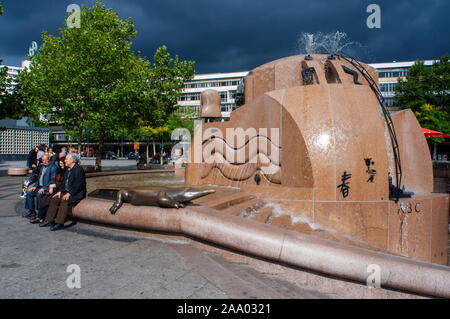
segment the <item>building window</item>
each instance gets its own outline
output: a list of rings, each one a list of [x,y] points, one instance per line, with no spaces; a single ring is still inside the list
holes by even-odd
[[[179,98],[178,101],[199,101],[200,99],[200,93],[182,93]]]
[[[63,133],[55,133],[54,135],[55,141],[60,142],[67,141],[66,135]]]
[[[220,93],[221,101],[222,102],[227,102],[228,98],[228,95],[226,91],[224,92],[218,92]]]

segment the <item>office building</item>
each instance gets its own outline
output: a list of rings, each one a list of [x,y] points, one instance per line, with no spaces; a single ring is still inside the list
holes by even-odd
[[[237,87],[241,81],[248,75],[249,71],[242,72],[222,73],[202,74],[196,75],[192,81],[185,83],[182,93],[177,103],[181,107],[180,112],[185,114],[190,112],[198,113],[200,106],[200,94],[203,90],[210,89],[214,89],[218,91],[221,97],[221,104],[222,116],[226,119],[230,117],[230,112],[236,108],[235,98]],[[394,90],[397,84],[399,78],[406,80],[410,67],[414,65],[414,61],[400,62],[380,63],[368,64],[378,70],[379,74],[379,86],[385,101],[385,105],[388,109],[395,110],[397,104],[394,98]],[[430,67],[436,61],[432,60],[425,60],[424,64]]]
[[[200,108],[200,93],[207,89],[213,89],[219,92],[221,99],[221,105],[222,117],[229,118],[231,113],[236,107],[235,98],[238,85],[248,73],[248,71],[242,72],[222,73],[202,74],[196,75],[193,80],[184,84],[183,91],[178,101],[178,105],[181,107],[180,112],[185,114],[193,110],[197,114]]]
[[[389,108],[396,107],[397,103],[394,97],[394,91],[396,86],[398,82],[398,78],[405,80],[410,68],[414,65],[415,61],[401,62],[394,62],[388,63],[380,63],[368,64],[378,70],[379,80],[379,87],[385,100],[385,106]],[[435,60],[425,60],[424,62],[425,66],[431,67]]]
[[[35,127],[34,123],[27,117],[18,120],[6,118],[0,120],[0,156],[2,160],[24,160],[32,148],[33,148],[41,144],[49,145],[49,135],[50,129],[46,128]],[[23,61],[22,67],[11,66],[7,66],[7,70],[8,78],[12,78],[11,86],[7,89],[10,94],[17,83],[16,79],[20,71],[22,71],[27,64],[27,61]],[[0,66],[1,69],[5,66]]]

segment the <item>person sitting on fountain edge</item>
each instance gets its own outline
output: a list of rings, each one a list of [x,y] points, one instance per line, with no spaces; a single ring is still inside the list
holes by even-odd
[[[63,181],[64,173],[65,175],[66,168],[64,163],[65,157],[59,159],[55,177],[54,183],[49,185],[48,192],[41,198],[40,203],[39,212],[38,216],[34,219],[29,222],[33,224],[40,223],[44,223],[45,217],[52,198],[55,193],[55,191],[58,187]],[[51,165],[53,164],[48,164]]]
[[[27,157],[27,166],[29,170],[33,170],[37,165],[37,154],[39,150],[37,145],[36,147],[32,149],[29,153]]]
[[[54,196],[51,199],[44,222],[39,225],[42,227],[51,226],[51,231],[61,230],[64,226],[64,222],[74,206],[79,203],[82,199],[86,197],[86,184],[85,173],[83,169],[79,164],[79,159],[75,154],[69,153],[65,159],[65,165],[67,169],[64,175],[63,181],[59,185]]]
[[[38,175],[32,182],[29,187],[26,196],[25,208],[29,211],[25,217],[32,219],[36,218],[35,206],[40,210],[40,201],[41,199],[49,189],[49,185],[53,183],[56,173],[56,167],[53,165],[49,165],[49,157],[47,153],[42,156],[42,163],[39,167]],[[36,198],[36,206],[35,203],[35,196]]]

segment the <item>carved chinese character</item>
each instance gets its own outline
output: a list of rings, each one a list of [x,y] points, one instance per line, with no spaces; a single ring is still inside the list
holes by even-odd
[[[350,188],[348,180],[351,178],[352,174],[347,174],[347,173],[345,170],[344,173],[342,176],[342,184],[338,185],[337,189],[338,188],[340,188],[343,196],[345,198],[348,196]]]
[[[374,182],[374,178],[376,174],[376,170],[371,168],[371,165],[373,165],[376,163],[370,158],[366,158],[364,159],[367,167],[366,173],[370,175],[369,179],[366,181],[372,183]]]

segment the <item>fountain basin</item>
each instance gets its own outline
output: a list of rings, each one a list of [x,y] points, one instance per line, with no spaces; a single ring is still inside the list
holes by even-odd
[[[72,212],[74,217],[91,222],[124,227],[147,231],[161,231],[190,236],[242,252],[274,261],[313,270],[321,273],[362,283],[366,283],[368,265],[377,264],[381,270],[381,286],[424,295],[449,298],[450,267],[443,266],[386,254],[309,236],[237,216],[230,215],[204,206],[193,206],[180,209],[165,209],[157,207],[137,206],[126,204],[114,215],[109,214],[108,210],[111,205],[112,201],[89,198],[79,203]]]

